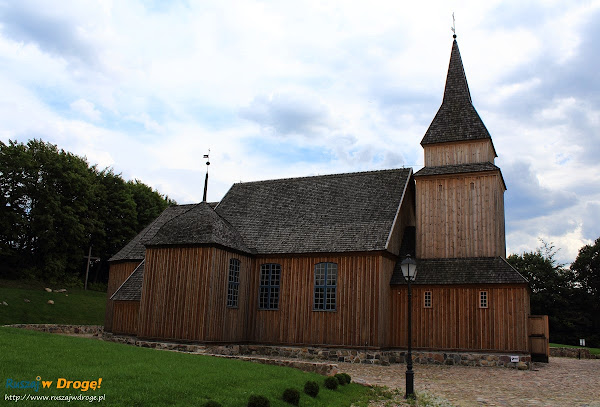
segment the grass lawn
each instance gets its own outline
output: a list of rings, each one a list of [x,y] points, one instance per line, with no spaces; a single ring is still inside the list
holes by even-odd
[[[225,406],[245,406],[251,394],[264,395],[270,399],[272,407],[291,406],[280,399],[285,388],[302,389],[307,380],[317,381],[321,387],[319,395],[314,399],[301,392],[300,406],[350,406],[353,402],[366,407],[368,398],[374,396],[374,390],[357,384],[341,386],[335,391],[325,389],[323,385],[324,377],[290,368],[271,366],[236,360],[147,349],[90,339],[71,337],[10,328],[0,327],[0,378],[5,385],[7,379],[34,381],[38,375],[43,380],[53,381],[51,388],[40,388],[38,392],[26,389],[3,388],[5,396],[30,394],[39,395],[106,395],[101,405],[114,406],[202,406],[207,400],[215,400]],[[100,389],[83,392],[77,389],[55,389],[59,378],[74,381],[93,381],[102,378]],[[43,405],[64,405],[64,401],[46,401]],[[71,401],[70,405],[90,405],[85,401]],[[29,400],[30,405],[40,404]]]
[[[580,347],[582,346],[566,345],[562,344],[550,343],[550,347],[576,348],[587,349],[588,349],[590,353],[596,355],[600,355],[600,348]]]
[[[87,325],[103,325],[106,299],[106,293],[79,289],[70,289],[65,293],[45,292],[42,285],[35,287],[26,288],[13,284],[6,284],[4,279],[0,283],[0,325],[24,323],[80,324]],[[47,304],[48,300],[54,300],[54,305]],[[1,302],[6,302],[9,306],[4,306]],[[54,289],[63,287],[50,287]],[[26,298],[31,302],[25,302]]]

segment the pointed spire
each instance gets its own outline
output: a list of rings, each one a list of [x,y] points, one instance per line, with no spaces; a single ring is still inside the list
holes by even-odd
[[[463,103],[467,102],[471,104],[472,102],[468,85],[460,53],[456,39],[454,39],[453,42],[449,66],[447,76],[444,94],[443,103]]]
[[[422,140],[420,145],[458,141],[464,141],[482,139],[492,139],[481,119],[473,106],[469,89],[458,45],[454,34],[450,60],[442,104]]]

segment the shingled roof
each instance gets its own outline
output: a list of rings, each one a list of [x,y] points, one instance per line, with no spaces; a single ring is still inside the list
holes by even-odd
[[[443,100],[439,109],[421,142],[423,146],[429,144],[458,141],[465,141],[483,139],[492,139],[484,124],[473,105],[457,42],[455,39],[453,42],[451,54]]]
[[[507,188],[503,176],[499,167],[489,162],[483,162],[481,163],[472,163],[448,165],[441,166],[425,167],[415,173],[414,176],[419,177],[437,175],[449,175],[461,173],[471,173],[495,171],[499,172],[505,191]]]
[[[109,259],[110,262],[125,261],[142,261],[145,256],[145,248],[143,241],[151,239],[165,223],[188,210],[194,205],[179,205],[168,207],[152,222],[137,235],[115,255]]]
[[[117,301],[141,301],[141,296],[142,288],[145,262],[143,260],[135,269],[132,273],[115,292],[110,299]]]
[[[435,259],[417,260],[417,273],[415,284],[425,284],[429,285],[436,284],[526,284],[527,280],[514,268],[504,259],[500,257],[491,257],[489,258],[466,258],[444,259]],[[400,266],[402,259],[401,257],[397,262],[391,279],[390,284],[406,284]]]
[[[190,206],[187,210],[163,224],[153,237],[141,241],[147,246],[178,245],[217,245],[247,253],[251,253],[251,250],[247,247],[238,231],[227,221],[217,214],[208,202],[203,202]]]
[[[216,208],[216,212],[231,223],[240,233],[245,243],[262,254],[366,251],[385,250],[390,232],[401,203],[407,183],[412,173],[412,169],[389,170],[307,177],[234,184]]]
[[[500,171],[500,168],[493,164],[489,162],[484,162],[480,163],[473,163],[459,164],[439,166],[428,167],[424,167],[413,175],[416,177],[421,176],[436,175],[440,175],[462,173],[476,172],[491,171]]]

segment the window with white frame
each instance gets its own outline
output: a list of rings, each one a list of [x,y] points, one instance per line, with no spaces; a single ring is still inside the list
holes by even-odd
[[[479,296],[479,308],[488,308],[488,292],[486,291],[480,291]]]
[[[427,308],[432,308],[432,292],[430,291],[425,291],[424,294],[424,307]]]

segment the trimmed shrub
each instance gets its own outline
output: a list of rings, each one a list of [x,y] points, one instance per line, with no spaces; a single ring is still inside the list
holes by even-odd
[[[282,397],[284,401],[295,406],[298,406],[300,397],[300,392],[295,389],[289,388],[285,390],[284,389],[283,395]]]
[[[319,391],[319,386],[317,382],[313,381],[307,381],[304,386],[304,392],[310,396],[314,398],[318,395]]]
[[[201,406],[203,407],[222,407],[222,404],[218,402],[213,400],[210,400],[208,401]]]
[[[349,374],[345,373],[341,373],[345,378],[346,384],[350,384],[351,382],[351,376]]]
[[[338,386],[339,382],[338,381],[335,377],[327,377],[324,382],[324,386],[328,389],[332,390],[336,390]]]
[[[346,377],[343,373],[338,373],[333,376],[338,380],[338,383],[343,386],[347,384]]]
[[[269,399],[264,396],[260,395],[251,395],[248,402],[247,407],[270,407],[270,403]]]

